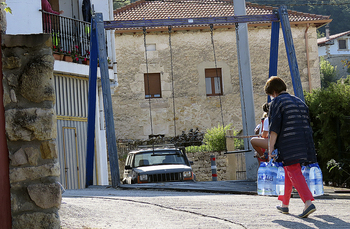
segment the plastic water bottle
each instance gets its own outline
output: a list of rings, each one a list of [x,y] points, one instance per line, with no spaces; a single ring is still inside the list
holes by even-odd
[[[302,173],[305,178],[305,180],[310,190],[310,180],[309,176],[310,170],[310,166],[308,165],[306,166],[302,166]]]
[[[266,168],[267,163],[265,162],[261,162],[258,170],[257,189],[258,196],[259,195],[266,195],[266,178],[267,166]]]
[[[267,191],[266,195],[277,195],[276,192],[276,181],[278,169],[276,165],[276,162],[275,164],[271,158],[271,160],[267,166],[267,175],[266,179],[267,187]]]
[[[310,165],[310,171],[309,175],[310,181],[310,190],[314,197],[315,196],[319,196],[324,194],[323,185],[322,171],[321,170],[319,167],[318,163],[315,163]]]
[[[283,166],[283,164],[281,163],[277,163],[277,169],[278,167],[276,182],[276,194],[279,195],[284,195],[285,173]]]

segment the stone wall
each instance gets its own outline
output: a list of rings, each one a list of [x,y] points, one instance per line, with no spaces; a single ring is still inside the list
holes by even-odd
[[[2,40],[3,60],[5,122],[7,140],[10,162],[10,171],[12,224],[12,228],[60,228],[60,222],[58,212],[61,202],[61,187],[58,181],[60,171],[56,146],[56,114],[54,109],[55,95],[53,76],[53,62],[51,38],[48,34],[38,34],[36,35],[4,35]]]
[[[224,153],[226,152],[212,152],[214,153],[206,152],[197,152],[195,153],[187,153],[187,156],[190,161],[193,161],[193,165],[191,165],[193,172],[196,176],[196,181],[212,181],[212,174],[210,156],[214,154],[216,159],[217,173],[217,181],[226,180],[230,180],[231,178],[228,173],[228,167],[230,166],[228,162],[228,157]],[[125,165],[125,156],[123,159],[119,159],[119,165],[120,177],[123,178],[124,169]],[[111,185],[110,171],[109,168],[109,184]],[[123,158],[120,155],[119,158]]]
[[[215,67],[210,32],[209,28],[201,30],[175,31],[172,35],[173,67],[174,83],[176,127],[177,134],[181,134],[181,131],[188,131],[192,128],[199,128],[203,133],[209,128],[216,127],[221,121],[220,100],[218,96],[206,96],[204,69]],[[116,34],[116,53],[118,65],[118,85],[112,98],[117,139],[146,139],[151,132],[149,102],[145,97],[144,86],[144,75],[147,71],[142,33]],[[168,32],[147,32],[146,40],[147,44],[155,44],[156,51],[147,51],[149,73],[160,73],[161,79],[162,98],[151,99],[153,134],[163,134],[167,136],[175,136],[172,90],[172,78]],[[214,37],[217,67],[222,69],[223,83],[223,95],[221,101],[223,112],[224,124],[231,123],[236,130],[242,129],[242,118],[236,42],[236,35],[234,29],[227,29],[223,28],[214,30]],[[249,40],[256,123],[260,122],[260,118],[263,113],[261,106],[265,103],[267,97],[264,92],[263,87],[268,77],[271,31],[269,27],[249,27]],[[309,84],[306,54],[306,49],[309,49],[309,62],[311,77],[311,88],[320,88],[320,80],[316,28],[311,26],[307,32],[309,47],[305,47],[305,33],[307,29],[304,25],[292,26],[293,37],[303,88],[309,90]],[[294,94],[282,32],[279,39],[278,75],[286,81],[290,93]]]
[[[212,181],[212,174],[210,157],[211,155],[215,155],[215,159],[217,168],[217,180],[219,181],[224,180],[228,180],[229,177],[227,173],[227,167],[228,165],[227,160],[227,156],[223,153],[225,152],[212,152],[214,153],[206,152],[198,152],[194,153],[187,153],[187,156],[190,161],[193,161],[193,165],[191,165],[193,172],[196,176],[196,181]]]

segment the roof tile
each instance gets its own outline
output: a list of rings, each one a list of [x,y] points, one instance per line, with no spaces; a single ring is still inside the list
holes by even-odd
[[[234,8],[232,0],[157,0],[153,1],[141,0],[114,11],[114,20],[120,21],[129,20],[141,20],[164,19],[187,18],[212,17],[217,17],[234,16]],[[318,15],[288,10],[288,13],[290,22],[313,22],[329,20],[329,16]],[[246,5],[246,15],[261,15],[272,14],[274,7],[255,4],[247,2]]]

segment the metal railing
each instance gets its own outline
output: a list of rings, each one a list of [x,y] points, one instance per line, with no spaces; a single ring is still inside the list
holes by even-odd
[[[86,22],[75,19],[57,15],[41,10],[43,15],[42,14],[43,26],[43,32],[51,34],[53,46],[64,53],[77,53],[79,56],[86,57],[90,54],[90,27],[91,23]]]

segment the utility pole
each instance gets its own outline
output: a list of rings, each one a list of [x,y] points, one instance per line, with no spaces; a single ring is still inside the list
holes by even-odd
[[[254,102],[253,93],[252,78],[250,60],[249,46],[248,37],[248,27],[247,23],[236,23],[236,38],[237,52],[238,64],[239,76],[240,88],[241,104],[242,116],[243,134],[246,136],[254,134],[255,122],[255,117]],[[252,150],[245,153],[246,170],[246,175],[248,180],[256,180],[257,176],[257,169],[259,165],[256,159]],[[246,15],[246,5],[245,0],[233,0],[234,10],[234,16],[241,16]],[[252,149],[249,139],[244,139],[244,145],[245,149]]]

